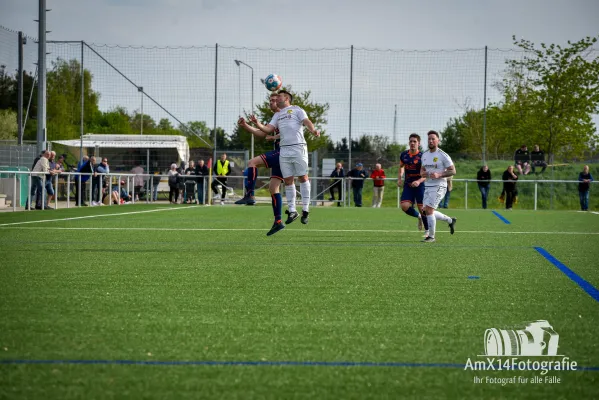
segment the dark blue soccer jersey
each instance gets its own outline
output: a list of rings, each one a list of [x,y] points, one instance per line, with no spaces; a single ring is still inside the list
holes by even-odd
[[[400,154],[400,167],[403,167],[405,170],[405,174],[404,185],[407,185],[421,178],[420,173],[422,164],[421,161],[422,154],[419,150],[414,154],[410,153],[410,149],[405,151]]]

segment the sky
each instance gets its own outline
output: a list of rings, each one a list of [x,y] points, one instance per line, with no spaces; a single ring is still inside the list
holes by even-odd
[[[379,134],[405,141],[409,133],[443,129],[449,118],[460,115],[466,107],[483,107],[484,46],[489,46],[487,102],[499,100],[491,85],[501,78],[506,58],[518,58],[518,53],[492,49],[513,49],[512,35],[536,42],[563,44],[599,34],[599,0],[508,0],[498,1],[472,0],[436,1],[380,0],[360,1],[304,0],[47,0],[47,18],[48,40],[84,40],[181,121],[204,120],[212,127],[214,116],[214,45],[219,43],[218,66],[217,124],[230,132],[237,116],[252,107],[250,68],[236,66],[232,60],[239,59],[254,67],[254,105],[267,96],[258,79],[275,72],[297,91],[311,90],[313,100],[330,104],[327,131],[335,141],[347,136],[349,129],[349,105],[350,45],[354,45],[353,77],[352,135]],[[94,89],[101,93],[100,107],[105,110],[121,104],[131,111],[141,107],[139,94],[134,86],[126,82],[91,50],[85,49],[85,66],[94,74]],[[37,37],[38,2],[34,0],[0,0],[0,25]],[[49,46],[50,57],[78,58],[80,51],[78,46]],[[156,119],[170,116],[146,98],[143,111]],[[0,37],[0,58],[12,52],[6,38]],[[126,46],[196,46],[192,49],[130,48]],[[34,61],[35,51],[30,47],[29,58]]]

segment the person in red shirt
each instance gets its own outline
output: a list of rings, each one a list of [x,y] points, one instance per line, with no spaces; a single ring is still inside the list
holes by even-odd
[[[375,166],[375,168],[371,174],[370,178],[373,179],[374,184],[373,191],[372,208],[380,208],[383,199],[385,179],[386,177],[384,171],[381,166],[378,162]]]

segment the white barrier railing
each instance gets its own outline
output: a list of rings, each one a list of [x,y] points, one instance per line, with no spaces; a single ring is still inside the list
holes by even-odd
[[[121,181],[125,181],[125,193],[131,196],[131,203],[138,201],[137,194],[143,194],[145,203],[156,203],[158,193],[163,193],[167,190],[160,191],[161,184],[168,180],[168,175],[137,174],[125,173],[95,174],[71,172],[65,172],[51,176],[55,194],[53,200],[54,208],[59,208],[58,193],[62,183],[65,190],[60,193],[66,196],[66,207],[71,209],[71,191],[75,188],[75,199],[76,205],[84,204],[87,199],[91,202],[97,199],[101,203],[105,197],[110,195],[108,205],[113,205],[112,196],[114,186],[117,190],[119,200],[122,192]],[[32,209],[32,197],[35,192],[36,202],[43,209],[50,205],[45,202],[46,194],[47,174],[28,171],[0,171],[3,176],[12,177],[12,196],[6,197],[11,203],[13,211],[17,211],[17,203],[22,203],[20,185],[26,180],[27,194],[26,209]],[[345,206],[351,206],[351,197],[347,193],[352,193],[351,182],[356,180],[371,181],[373,179],[347,178],[311,177],[312,187],[311,203],[316,206],[318,202],[327,203],[338,203]],[[208,191],[213,189],[208,187],[209,176],[202,177],[185,175],[180,175],[185,186],[185,181],[194,180],[193,195],[193,202],[204,203],[209,203],[212,197]],[[524,185],[534,185],[532,209],[537,210],[539,202],[539,185],[552,185],[552,193],[556,190],[553,185],[572,184],[579,184],[578,180],[521,180],[516,182],[520,188]],[[464,183],[463,195],[464,208],[468,210],[469,184],[477,184],[478,180],[468,179],[453,179],[454,191],[457,184]],[[331,190],[340,179],[341,183],[341,199],[331,200],[326,199],[326,193]],[[229,199],[241,198],[244,192],[243,184],[239,184],[238,193],[234,192],[233,185],[225,185],[224,189],[230,193]],[[256,180],[265,182],[257,186],[256,191],[267,187],[270,177],[260,175]],[[401,188],[394,185],[396,189],[396,207],[400,209]],[[398,178],[385,178],[386,185],[389,189],[389,182],[395,183]],[[230,176],[226,179],[245,180],[245,176]],[[503,180],[490,180],[489,184],[502,184]],[[135,180],[143,179],[143,185],[135,185]],[[200,191],[196,189],[201,182],[202,187],[200,200]],[[79,176],[88,178],[83,183]],[[41,185],[41,196],[37,193]],[[186,196],[188,192],[184,191],[182,195]],[[368,190],[366,183],[363,188]],[[102,193],[105,188],[108,192]],[[35,177],[40,177],[39,182]],[[34,185],[36,190],[31,190]],[[593,186],[598,183],[592,182]]]

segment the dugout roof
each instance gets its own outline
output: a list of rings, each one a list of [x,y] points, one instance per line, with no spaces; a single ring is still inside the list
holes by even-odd
[[[156,149],[173,148],[177,150],[180,160],[188,163],[190,153],[188,144],[185,136],[165,135],[125,135],[103,134],[92,134],[84,134],[82,147],[87,148],[127,148],[150,149]],[[64,140],[52,141],[55,143],[72,147],[81,147],[81,139],[73,139],[71,140]]]

